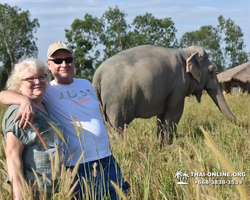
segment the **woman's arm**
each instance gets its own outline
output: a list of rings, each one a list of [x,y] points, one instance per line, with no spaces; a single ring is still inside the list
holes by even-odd
[[[20,119],[19,126],[20,129],[21,127],[25,129],[28,125],[28,123],[27,122],[28,121],[32,122],[35,116],[35,108],[32,102],[28,97],[14,91],[10,90],[6,90],[1,92],[0,93],[0,103],[4,104],[5,105],[11,105],[13,104],[20,105],[19,113],[17,115],[14,120],[15,123],[18,119]],[[27,121],[26,120],[27,118]]]
[[[22,151],[23,152],[24,147],[23,143],[14,136],[12,132],[8,132],[6,135],[6,158],[8,171],[9,177],[11,181],[13,187],[15,198],[15,200],[20,200],[21,198],[20,178],[18,172],[19,170],[19,173],[23,174]]]

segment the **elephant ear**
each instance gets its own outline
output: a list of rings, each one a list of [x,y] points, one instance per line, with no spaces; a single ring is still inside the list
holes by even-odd
[[[187,73],[191,73],[193,77],[193,78],[199,82],[200,82],[201,76],[201,72],[199,68],[199,63],[197,59],[197,58],[199,55],[198,56],[198,52],[194,53],[189,57],[186,60],[186,71]]]

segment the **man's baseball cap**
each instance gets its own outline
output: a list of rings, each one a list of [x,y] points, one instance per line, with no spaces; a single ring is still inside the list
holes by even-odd
[[[47,57],[49,57],[58,50],[61,49],[67,50],[68,51],[72,53],[73,53],[73,51],[71,47],[67,42],[57,41],[56,42],[50,45],[47,52]]]

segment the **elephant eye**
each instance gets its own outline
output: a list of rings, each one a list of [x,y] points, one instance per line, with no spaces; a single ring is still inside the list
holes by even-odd
[[[213,69],[213,65],[209,65],[208,69],[210,73],[211,72],[212,72]]]

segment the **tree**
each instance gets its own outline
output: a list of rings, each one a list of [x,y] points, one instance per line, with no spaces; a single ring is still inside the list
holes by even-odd
[[[237,24],[236,26],[233,20],[229,18],[230,19],[225,20],[222,15],[218,17],[219,24],[218,29],[224,34],[225,38],[224,36],[225,45],[224,50],[226,57],[228,57],[230,62],[229,63],[229,68],[231,68],[239,65],[248,61],[248,56],[247,52],[244,51],[245,46],[243,37],[244,35],[241,29]]]
[[[177,47],[178,45],[177,40],[175,36],[176,30],[173,22],[170,18],[158,19],[152,16],[152,14],[147,13],[143,16],[137,16],[134,20],[132,25],[128,24],[126,20],[127,15],[116,6],[113,8],[109,8],[99,19],[88,14],[85,15],[83,20],[76,19],[72,24],[70,30],[66,30],[66,37],[75,50],[75,55],[77,58],[76,64],[78,76],[84,77],[91,80],[95,70],[101,63],[103,61],[123,50],[136,46],[144,44],[151,44],[160,45],[168,47]],[[102,48],[102,52],[97,48]]]
[[[88,14],[85,15],[83,20],[77,19],[72,23],[70,30],[65,30],[67,39],[74,49],[75,51],[77,74],[78,76],[87,78],[91,80],[95,70],[100,65],[103,60],[105,60],[120,51],[124,49],[128,48],[127,31],[129,26],[126,22],[125,18],[126,14],[120,11],[117,6],[113,9],[111,8],[103,14],[101,18],[99,19]],[[100,52],[98,48],[102,48],[104,52]],[[100,56],[104,56],[101,58]]]
[[[103,24],[104,29],[101,36],[100,35],[101,42],[104,46],[104,60],[112,56],[118,52],[125,49],[129,48],[130,46],[128,31],[129,28],[130,30],[130,25],[126,23],[125,17],[128,15],[118,9],[117,5],[114,9],[111,8],[103,14],[101,19]]]
[[[152,14],[148,13],[144,14],[146,15],[140,16],[136,16],[134,20],[133,21],[132,25],[134,25],[134,29],[131,33],[130,31],[131,38],[133,41],[133,46],[136,46],[144,44],[148,44],[159,45],[167,47],[178,47],[178,45],[177,40],[175,35],[176,31],[174,24],[174,22],[169,18],[158,19],[153,16]]]
[[[82,77],[84,77],[90,80],[91,80],[94,73],[95,67],[95,65],[101,64],[99,59],[100,55],[100,51],[95,49],[100,43],[100,38],[99,40],[100,35],[102,32],[102,25],[101,20],[97,18],[92,16],[93,15],[86,14],[83,20],[75,19],[71,26],[71,30],[65,30],[66,34],[65,34],[67,39],[71,45],[74,50],[75,57],[77,58],[75,65],[76,65],[77,72],[77,76]]]
[[[249,56],[244,50],[245,47],[243,38],[243,34],[240,27],[236,25],[230,18],[227,20],[224,19],[223,16],[219,16],[218,20],[220,24],[215,27],[211,26],[212,25],[206,26],[202,26],[199,30],[190,32],[184,33],[180,40],[180,46],[185,47],[193,45],[199,45],[203,47],[206,51],[210,59],[213,63],[217,72],[224,71],[227,67],[231,68],[239,65],[248,61]]]
[[[16,6],[12,7],[7,4],[0,4],[0,60],[2,64],[0,79],[0,89],[3,89],[8,75],[13,68],[15,63],[17,63],[21,58],[28,57],[37,57],[38,50],[35,41],[38,39],[32,34],[36,33],[38,27],[40,26],[37,19],[31,20],[29,11],[23,11]]]
[[[212,26],[202,26],[199,30],[195,31],[189,32],[184,33],[180,40],[180,46],[183,48],[194,45],[198,45],[203,47],[208,54],[209,57],[212,63],[214,63],[215,69],[218,72],[224,71],[225,67],[225,62],[220,44],[221,44],[221,38],[220,33],[217,28],[215,28]]]

